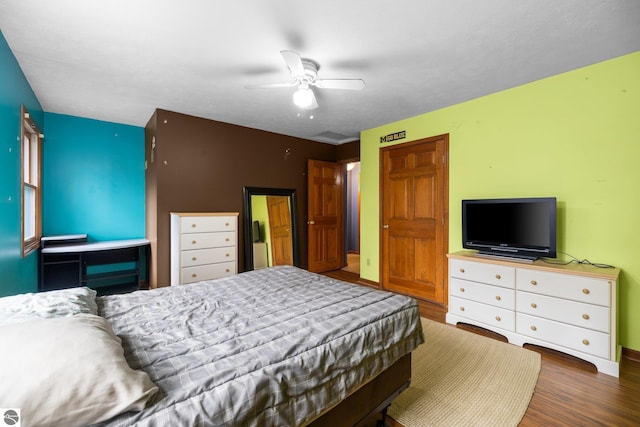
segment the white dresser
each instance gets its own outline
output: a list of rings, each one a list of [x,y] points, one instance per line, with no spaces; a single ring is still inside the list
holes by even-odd
[[[529,264],[476,257],[472,251],[449,254],[449,302],[446,323],[455,324],[459,322],[480,326],[503,335],[513,344],[522,345],[528,343],[555,349],[591,362],[602,372],[617,377],[619,373],[619,347],[617,337],[617,296],[619,268],[598,268],[586,265],[555,265],[539,261]]]
[[[218,278],[236,274],[238,270],[237,263],[238,254],[237,243],[238,213],[230,213],[171,213],[171,285],[176,285]]]

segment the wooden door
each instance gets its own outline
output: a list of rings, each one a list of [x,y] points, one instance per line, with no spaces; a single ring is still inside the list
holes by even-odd
[[[448,134],[414,142],[381,149],[381,284],[383,288],[439,303],[445,305],[447,298],[446,280],[448,239]]]
[[[335,163],[313,160],[308,160],[308,270],[314,272],[321,272],[341,269],[344,265],[344,201],[343,178],[343,165]]]
[[[292,230],[291,225],[291,210],[288,196],[266,196],[270,233],[270,237],[272,257],[272,266],[283,265],[294,265],[293,260]]]

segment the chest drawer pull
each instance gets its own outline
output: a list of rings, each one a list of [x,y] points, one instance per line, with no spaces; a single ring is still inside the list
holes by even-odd
[[[537,281],[533,280],[530,281],[531,285],[536,286],[538,284]]]
[[[460,309],[460,311],[465,311],[465,310],[464,306],[462,306],[458,309]]]
[[[192,257],[192,261],[196,261],[197,259],[197,257]]]
[[[501,317],[499,316],[497,316],[495,317],[496,321],[501,321]]]
[[[191,228],[195,228],[197,226],[194,222],[191,226],[193,227]]]
[[[229,257],[231,255],[228,253],[227,252],[226,257]]]
[[[538,328],[534,325],[532,325],[531,328],[531,330],[536,331],[537,329]]]
[[[460,292],[465,292],[465,288],[460,288]]]
[[[192,240],[192,244],[196,244],[197,243],[196,240]]]
[[[586,289],[586,288],[581,291],[585,294],[590,294],[590,293],[589,289]]]
[[[501,279],[501,275],[500,274],[496,274],[495,277],[496,279],[500,280]]]
[[[231,271],[228,269],[225,270],[227,273]]]
[[[590,319],[590,316],[587,314],[583,314],[582,317],[583,319],[588,320]]]
[[[192,273],[192,277],[194,278],[198,276],[197,275],[196,273]]]
[[[590,344],[589,340],[585,339],[583,339],[582,342],[584,345],[588,345]]]
[[[226,243],[227,242],[231,240],[228,238],[225,239]]]
[[[231,225],[227,222],[226,224],[225,222],[225,226],[229,227],[227,226]]]
[[[537,308],[537,304],[535,303],[531,303],[531,307],[533,308]]]
[[[459,270],[462,274],[463,272],[464,274],[465,270],[464,268],[460,268]]]
[[[501,300],[501,295],[500,297],[499,295],[494,298],[499,301]]]

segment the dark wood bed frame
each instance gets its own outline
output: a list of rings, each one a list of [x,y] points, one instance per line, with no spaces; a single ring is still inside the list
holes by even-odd
[[[373,415],[380,412],[383,426],[387,407],[391,404],[392,400],[409,387],[411,375],[411,354],[409,353],[361,387],[323,415],[310,423],[308,427],[339,426],[360,426]]]

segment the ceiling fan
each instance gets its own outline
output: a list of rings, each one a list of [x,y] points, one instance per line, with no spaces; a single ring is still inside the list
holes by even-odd
[[[249,85],[244,87],[250,89],[291,87],[298,87],[293,96],[293,103],[302,109],[311,110],[318,107],[316,98],[311,86],[322,89],[362,90],[366,83],[361,79],[317,79],[318,70],[320,67],[318,63],[308,58],[303,58],[296,52],[289,50],[284,50],[279,53],[281,53],[293,79],[291,82],[267,84]]]

